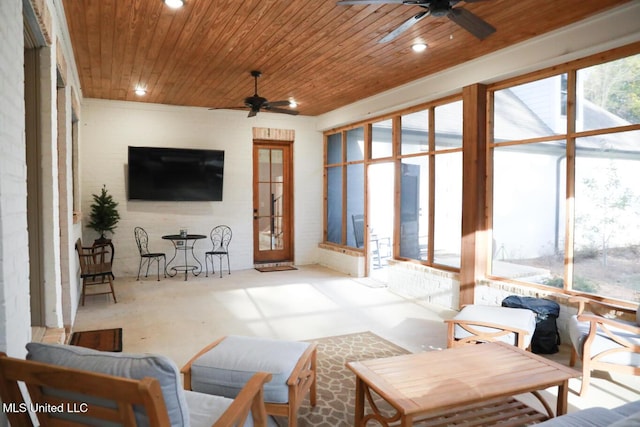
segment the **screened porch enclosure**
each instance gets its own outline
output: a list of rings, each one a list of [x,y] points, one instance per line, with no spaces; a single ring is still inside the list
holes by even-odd
[[[625,56],[618,53],[604,63],[602,57],[567,65],[564,69],[533,73],[530,77],[488,87],[487,182],[476,176],[473,189],[486,194],[488,277],[601,295],[609,298],[640,302],[640,191],[637,187],[640,174],[640,55]],[[352,218],[363,215],[370,229],[391,235],[391,258],[456,271],[461,267],[463,165],[462,100],[451,97],[363,124],[326,134],[326,228],[325,243],[359,249]]]

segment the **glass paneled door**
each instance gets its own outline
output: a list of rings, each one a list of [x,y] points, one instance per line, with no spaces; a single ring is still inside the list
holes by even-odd
[[[291,222],[292,224],[291,165],[291,144],[255,143],[253,156],[254,160],[253,216],[254,220],[254,263],[293,261],[292,252],[292,244],[293,240]]]

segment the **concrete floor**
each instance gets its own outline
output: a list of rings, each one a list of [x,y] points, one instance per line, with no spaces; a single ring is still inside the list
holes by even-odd
[[[370,331],[413,352],[446,348],[446,329],[443,319],[451,318],[456,312],[442,307],[426,305],[391,292],[375,280],[353,278],[319,266],[304,266],[294,271],[261,273],[255,270],[232,271],[231,275],[189,277],[186,282],[181,275],[156,281],[154,275],[138,282],[135,278],[117,277],[114,283],[118,300],[117,305],[107,296],[89,297],[77,314],[74,331],[123,327],[123,351],[133,353],[155,353],[167,355],[180,367],[196,352],[218,337],[231,334],[269,337],[281,339],[304,340],[366,331]],[[640,377],[595,372],[589,392],[583,398],[577,395],[581,379],[570,380],[569,411],[595,406],[614,407],[640,398]],[[560,353],[549,357],[568,366],[569,347],[562,344]],[[554,389],[543,393],[553,401]]]

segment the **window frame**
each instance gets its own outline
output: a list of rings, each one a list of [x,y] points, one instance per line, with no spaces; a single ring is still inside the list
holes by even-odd
[[[324,131],[325,148],[324,177],[323,185],[325,194],[323,243],[333,245],[327,242],[326,202],[327,182],[326,145],[327,135],[345,131],[356,126],[370,127],[372,123],[392,118],[394,125],[393,133],[394,145],[393,160],[396,167],[396,186],[399,186],[400,159],[422,154],[408,154],[402,157],[399,127],[400,116],[462,99],[463,103],[463,166],[461,260],[459,269],[425,262],[419,262],[441,270],[460,271],[460,306],[475,302],[475,285],[487,280],[511,283],[521,286],[569,295],[585,295],[583,293],[565,288],[561,289],[504,278],[488,274],[491,261],[492,245],[490,234],[493,218],[492,194],[493,182],[492,158],[493,148],[493,100],[496,91],[532,81],[567,73],[566,132],[527,140],[499,143],[503,145],[552,141],[561,138],[567,139],[567,153],[575,153],[575,138],[615,132],[623,132],[640,129],[640,125],[576,132],[573,118],[576,114],[576,70],[635,55],[640,53],[640,41],[597,53],[562,64],[548,67],[492,83],[475,83],[461,88],[461,92],[432,101],[333,129]],[[566,187],[566,212],[573,212],[575,158],[569,156],[567,163]],[[418,262],[398,257],[399,247],[399,204],[394,200],[395,217],[393,258],[400,261]],[[621,305],[636,306],[628,302],[592,294],[587,294],[591,298]],[[573,256],[574,243],[571,232],[567,232],[565,239],[565,254]],[[368,164],[390,159],[372,159],[365,153],[365,184]],[[571,268],[565,267],[565,284],[573,281]],[[565,230],[573,230],[575,223],[570,217],[565,224]],[[365,187],[365,216],[368,207],[367,192]],[[370,130],[365,148],[370,144]],[[430,198],[434,199],[435,193],[431,190]],[[433,205],[429,214],[433,217]],[[345,246],[335,245],[342,250]],[[428,238],[434,238],[431,231]],[[434,246],[430,243],[430,253]],[[435,127],[430,125],[429,132]]]
[[[323,132],[324,142],[323,185],[324,198],[323,213],[323,244],[335,247],[364,253],[368,243],[365,238],[365,248],[357,248],[347,244],[348,236],[348,218],[346,202],[347,195],[346,168],[350,165],[364,163],[364,203],[365,225],[367,221],[368,201],[367,176],[368,166],[372,164],[393,161],[396,175],[395,191],[398,195],[400,190],[400,167],[402,160],[415,157],[426,157],[429,165],[429,194],[428,204],[429,208],[428,227],[428,255],[426,260],[413,259],[400,256],[400,205],[394,199],[394,218],[392,259],[406,262],[415,263],[450,271],[460,271],[459,267],[435,263],[433,259],[435,210],[436,206],[435,193],[435,171],[436,155],[458,152],[463,152],[463,147],[435,150],[435,109],[440,106],[456,102],[462,102],[462,94],[455,94],[433,101],[408,108],[389,114],[380,116]],[[429,127],[429,147],[426,152],[401,154],[401,116],[420,111],[428,111]],[[328,218],[328,169],[341,166],[343,171],[342,190],[342,238],[340,243],[331,242],[327,240],[329,232]],[[392,120],[392,155],[388,157],[372,158],[371,146],[373,133],[372,128],[374,123]],[[346,161],[346,132],[363,126],[365,140],[363,161]],[[327,164],[329,137],[337,134],[341,135],[343,153],[342,162]]]
[[[580,131],[576,131],[577,113],[577,75],[579,70],[640,54],[640,42],[629,45],[621,47],[566,63],[560,66],[551,67],[495,83],[487,86],[487,115],[488,119],[487,134],[487,198],[488,202],[487,229],[493,231],[493,181],[494,177],[493,164],[493,156],[495,148],[561,140],[566,141],[565,204],[565,219],[563,287],[559,288],[499,276],[491,274],[490,264],[492,260],[490,255],[487,260],[487,278],[499,282],[515,283],[521,286],[554,291],[569,295],[579,295],[605,302],[626,305],[630,302],[602,294],[581,292],[572,288],[574,280],[575,235],[576,157],[576,140],[585,137],[612,134],[640,130],[640,124],[635,124]],[[493,139],[494,131],[493,107],[496,92],[501,90],[563,74],[567,74],[566,100],[567,98],[566,113],[562,115],[566,120],[566,132],[547,136],[506,141],[496,143]]]

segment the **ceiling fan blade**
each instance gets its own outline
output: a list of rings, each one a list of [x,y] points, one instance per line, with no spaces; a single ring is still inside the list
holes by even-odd
[[[496,29],[488,23],[476,15],[462,8],[457,8],[451,10],[447,15],[449,19],[469,32],[479,39],[483,40],[490,35],[494,33]]]
[[[274,107],[270,107],[268,108],[264,108],[268,111],[275,113],[282,113],[292,115],[298,115],[299,113],[298,111],[294,110],[279,108]]]
[[[247,108],[244,106],[232,106],[228,107],[214,107],[207,109],[210,110],[220,110],[224,109],[229,110],[244,110]]]
[[[265,108],[272,107],[289,106],[291,102],[288,100],[282,100],[280,101],[266,102],[264,106]]]
[[[381,39],[380,39],[378,43],[386,43],[393,40],[419,21],[429,15],[431,11],[427,10],[417,14],[406,21],[398,27]]]
[[[343,0],[337,2],[337,5],[343,5],[374,4],[402,4],[405,2],[402,0]]]
[[[258,111],[254,109],[251,109],[249,112],[248,116],[247,116],[248,118],[253,117],[257,115]]]

